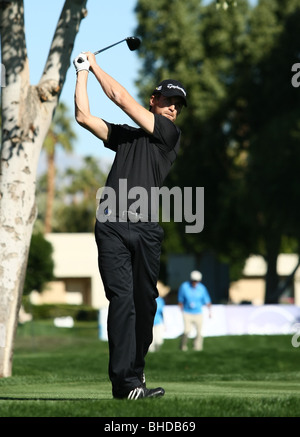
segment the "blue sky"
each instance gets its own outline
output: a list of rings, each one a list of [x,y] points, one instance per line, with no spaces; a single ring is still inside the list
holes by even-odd
[[[76,38],[72,55],[72,59],[82,51],[95,51],[134,34],[137,23],[134,11],[136,0],[87,0],[88,16],[82,20],[78,34]],[[59,16],[63,7],[64,0],[41,1],[37,0],[24,0],[26,40],[29,60],[31,84],[36,84],[40,79],[48,54],[51,42]],[[122,84],[131,94],[134,98],[138,99],[135,84],[140,66],[137,53],[129,50],[126,43],[122,43],[96,56],[100,66]],[[78,137],[75,143],[73,156],[65,155],[61,152],[58,153],[57,161],[67,166],[72,165],[76,166],[80,164],[80,157],[90,155],[100,159],[101,166],[107,167],[107,163],[111,163],[114,156],[113,152],[104,148],[103,143],[77,124],[74,118],[74,129]],[[125,123],[132,124],[131,120],[104,95],[94,76],[90,73],[88,87],[90,99],[90,105],[92,113],[114,123]],[[69,68],[61,96],[61,100],[69,107],[71,117],[74,112],[74,92],[76,76],[73,64]],[[44,161],[42,155],[39,168],[44,170]]]
[[[95,51],[134,34],[137,23],[134,11],[137,0],[87,0],[88,15],[81,23],[72,54],[72,59],[82,51]],[[64,4],[64,0],[43,1],[39,0],[24,0],[26,40],[29,60],[31,84],[37,84],[40,78],[48,55],[51,42],[59,16]],[[124,42],[96,56],[100,66],[117,80],[138,100],[137,91],[135,81],[138,77],[138,72],[141,65],[136,52],[131,52]],[[114,157],[114,153],[104,147],[102,142],[97,139],[90,133],[78,125],[74,120],[74,129],[77,135],[73,155],[65,155],[59,148],[57,154],[57,161],[58,167],[75,166],[80,166],[82,157],[89,155],[100,159],[100,164],[103,169],[107,169]],[[88,86],[91,110],[93,114],[115,123],[133,123],[127,116],[108,99],[104,95],[94,76],[90,74]],[[71,63],[60,99],[69,107],[71,117],[74,113],[74,91],[76,78],[75,69]],[[39,166],[39,172],[45,171],[45,160],[42,153]]]

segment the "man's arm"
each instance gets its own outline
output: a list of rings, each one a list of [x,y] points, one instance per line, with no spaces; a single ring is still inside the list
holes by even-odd
[[[204,298],[204,302],[207,308],[208,308],[209,315],[210,319],[212,317],[212,313],[211,308],[212,307],[211,303],[211,299],[208,291],[206,287],[202,284],[201,284],[203,287]]]
[[[87,83],[89,71],[85,70],[77,72],[77,77],[75,91],[75,117],[77,122],[82,126],[93,133],[97,137],[104,141],[108,141],[110,132],[107,125],[101,118],[93,116],[90,112],[88,96],[87,91]]]
[[[212,303],[207,303],[206,305],[208,309],[209,317],[211,318],[212,317],[211,304]]]
[[[90,70],[95,76],[107,97],[119,107],[138,125],[147,132],[151,134],[154,132],[154,114],[143,107],[129,94],[127,90],[114,79],[100,68],[96,61],[94,53],[86,52],[87,57],[90,64]]]

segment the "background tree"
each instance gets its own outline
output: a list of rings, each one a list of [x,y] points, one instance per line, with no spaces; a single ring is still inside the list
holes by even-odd
[[[98,189],[105,185],[106,175],[105,171],[101,169],[101,163],[96,158],[87,156],[83,160],[82,164],[78,168],[72,167],[57,172],[56,182],[56,193],[54,205],[54,212],[52,232],[94,232],[96,210],[99,200],[96,199]],[[46,206],[47,180],[47,174],[43,174],[38,178],[37,185],[37,193],[38,215],[35,225],[35,231],[45,232],[43,224],[45,220]]]
[[[240,183],[243,177],[245,159],[240,159],[235,152],[226,130],[226,117],[230,114],[229,97],[235,81],[236,66],[243,61],[243,54],[246,48],[249,11],[248,2],[239,2],[239,7],[217,11],[214,2],[207,6],[202,6],[200,1],[194,0],[169,2],[156,0],[150,4],[144,0],[139,0],[136,10],[139,22],[137,33],[142,35],[143,43],[140,52],[143,62],[140,81],[141,97],[149,96],[154,84],[167,77],[176,77],[185,84],[188,94],[188,105],[177,120],[182,130],[181,152],[166,182],[170,186],[203,186],[205,190],[205,228],[201,234],[184,234],[184,224],[179,223],[174,226],[163,224],[167,231],[165,248],[171,246],[168,241],[168,235],[177,241],[177,250],[192,253],[200,257],[205,250],[211,251],[221,259],[236,267],[232,270],[240,273],[243,263],[252,247],[252,241],[240,222],[240,226],[236,227],[234,223],[239,222],[239,209],[233,208],[234,200],[241,188]],[[144,93],[145,80],[149,85]],[[172,226],[172,234],[168,230]]]
[[[36,169],[41,149],[52,120],[53,113],[56,108],[69,65],[74,42],[81,20],[86,14],[86,0],[65,1],[54,35],[45,67],[40,80],[36,86],[30,85],[24,21],[24,8],[22,0],[0,0],[1,60],[6,70],[6,86],[2,88],[1,96],[2,118],[2,138],[0,162],[0,188],[1,192],[0,205],[1,212],[0,233],[1,248],[0,257],[0,282],[1,286],[0,307],[0,322],[4,336],[4,347],[0,347],[0,376],[11,376],[13,345],[17,322],[17,316],[19,309],[25,276],[28,254],[33,226],[36,216],[35,194],[36,188]]]
[[[53,248],[50,242],[46,240],[43,234],[38,232],[39,233],[33,233],[31,241],[29,253],[23,294],[27,295],[34,290],[42,293],[46,283],[54,279],[54,262],[52,256],[53,252]]]
[[[57,210],[57,225],[54,230],[57,232],[93,232],[95,223],[96,209],[98,205],[99,199],[96,199],[98,189],[105,185],[106,175],[102,170],[98,161],[93,157],[88,156],[84,158],[83,166],[79,169],[67,168],[64,174],[63,179],[67,182],[67,186],[63,189],[65,201]]]
[[[73,118],[71,119],[68,113],[68,109],[64,103],[60,102],[57,107],[53,120],[44,142],[43,147],[46,152],[47,160],[47,193],[46,202],[45,225],[44,229],[45,233],[50,233],[52,230],[53,206],[55,195],[55,178],[56,174],[55,153],[58,145],[60,145],[65,152],[70,153],[73,149],[72,142],[76,137],[72,125]]]
[[[299,94],[291,85],[291,66],[298,61],[300,44],[297,28],[300,4],[299,0],[288,1],[262,0],[254,7],[242,0],[234,7],[216,9],[215,1],[205,6],[195,0],[169,2],[154,0],[150,3],[145,0],[139,0],[136,8],[139,24],[136,32],[144,38],[140,52],[143,62],[139,83],[142,98],[150,94],[153,84],[167,77],[176,77],[187,86],[189,106],[178,120],[183,132],[181,153],[167,181],[170,186],[203,186],[205,190],[205,227],[201,235],[185,234],[181,223],[173,227],[173,235],[176,230],[177,249],[201,256],[204,250],[209,250],[231,266],[231,279],[237,279],[241,273],[244,260],[252,253],[264,255],[269,270],[266,276],[266,303],[278,302],[278,276],[276,266],[278,254],[285,248],[282,243],[288,238],[299,241],[299,210],[296,206],[299,198]],[[293,246],[299,253],[299,244]]]
[[[243,117],[248,126],[249,155],[248,168],[245,177],[245,195],[247,202],[245,212],[252,221],[257,240],[257,251],[265,257],[267,263],[266,288],[266,303],[276,303],[282,291],[277,270],[277,256],[286,248],[283,244],[287,237],[293,238],[296,243],[294,250],[299,253],[299,229],[300,211],[297,206],[300,194],[300,177],[299,173],[300,159],[299,145],[300,133],[300,95],[291,85],[291,66],[299,60],[300,37],[297,30],[300,17],[300,0],[284,1],[261,0],[253,11],[250,23],[251,40],[249,46],[249,53],[242,67],[247,70],[238,84],[237,92],[246,104],[243,109]]]

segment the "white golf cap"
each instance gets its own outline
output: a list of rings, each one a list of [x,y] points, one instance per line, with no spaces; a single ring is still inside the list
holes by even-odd
[[[194,270],[196,271],[192,271],[190,275],[190,280],[193,281],[200,282],[202,278],[202,276],[201,272]]]

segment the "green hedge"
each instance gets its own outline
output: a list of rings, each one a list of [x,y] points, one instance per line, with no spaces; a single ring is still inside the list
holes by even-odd
[[[53,319],[57,317],[65,317],[70,316],[76,321],[94,321],[98,320],[98,310],[86,305],[55,304],[51,304],[35,305],[31,304],[27,298],[23,298],[23,304],[26,312],[30,313],[33,317],[34,320]]]

